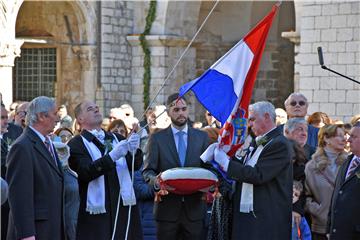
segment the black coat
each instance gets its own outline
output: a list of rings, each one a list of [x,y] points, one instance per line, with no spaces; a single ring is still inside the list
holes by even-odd
[[[345,180],[345,178],[350,162],[354,155],[348,157],[347,161],[343,163],[339,170],[338,174],[336,178],[334,190],[329,214],[330,218],[329,222],[330,230],[329,228],[330,236],[330,240],[339,240],[350,239],[348,240],[360,239],[360,166],[358,166],[354,173]]]
[[[258,159],[257,164],[253,167],[244,165],[239,161],[234,160],[230,161],[227,172],[228,176],[237,181],[236,190],[233,199],[233,216],[232,239],[238,239],[257,240],[261,239],[274,240],[291,239],[291,225],[292,219],[291,215],[292,207],[292,184],[293,180],[292,173],[292,154],[290,143],[277,128],[267,134],[267,138],[272,140],[265,146]],[[253,184],[254,190],[254,213],[239,213],[242,182]]]
[[[103,152],[103,146],[92,134],[83,129],[81,135],[75,136],[68,144],[70,148],[70,152],[69,165],[78,175],[80,202],[77,229],[77,239],[95,240],[102,239],[111,239],[114,224],[120,188],[117,175],[115,164],[111,157],[107,154],[95,161],[93,161],[81,137],[82,136],[89,141],[91,141]],[[105,203],[106,213],[93,215],[89,214],[86,210],[87,191],[89,182],[97,178],[104,175],[105,185]],[[142,233],[138,207],[136,205],[131,208],[131,221],[128,239],[142,239]],[[124,239],[128,216],[128,206],[124,207],[121,200],[120,206],[115,239]],[[139,149],[135,156],[135,162],[134,166],[135,170],[140,169],[142,162],[142,153]],[[131,174],[132,157],[129,152],[125,158]],[[113,138],[113,134],[105,133],[105,140]],[[122,136],[117,134],[116,137],[120,141],[124,139]]]
[[[9,148],[9,144],[11,145],[22,133],[23,129],[19,126],[16,125],[12,123],[9,123],[8,128],[7,127],[8,132],[4,133],[3,138],[0,139],[1,143],[1,176],[4,180],[5,179],[7,166],[6,165],[6,161]],[[9,209],[8,201],[7,201],[2,205],[1,206],[1,239],[6,239],[8,225],[8,221]]]
[[[12,146],[8,155],[8,159],[7,180],[9,184],[9,203],[10,207],[8,235],[6,239],[16,239],[28,237],[34,235],[37,240],[46,240],[51,239],[58,240],[63,239],[64,234],[63,227],[63,175],[59,161],[55,162],[45,145],[34,131],[29,128],[25,128],[24,132]]]

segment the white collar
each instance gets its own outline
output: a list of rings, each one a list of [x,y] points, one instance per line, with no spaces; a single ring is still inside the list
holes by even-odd
[[[269,130],[269,131],[262,135],[261,135],[257,137],[261,138],[265,136],[276,128],[276,127],[273,128]]]
[[[171,128],[174,135],[175,135],[180,131],[184,132],[187,136],[188,131],[188,127],[187,123],[186,123],[184,128],[179,130],[179,129],[176,128],[172,125],[174,124],[171,124]]]
[[[31,126],[29,126],[39,137],[42,141],[43,142],[45,142],[46,138],[45,136],[41,134],[41,133]]]

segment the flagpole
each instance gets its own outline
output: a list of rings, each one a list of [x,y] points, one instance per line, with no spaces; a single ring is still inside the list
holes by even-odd
[[[162,90],[177,66],[179,64],[183,57],[190,47],[199,33],[200,32],[210,16],[218,4],[220,0],[216,0],[216,1],[209,13],[206,17],[197,31],[185,49],[181,55],[178,60],[175,64],[172,69],[166,77],[159,89],[146,109],[143,114],[143,117],[145,114],[151,106],[152,106],[160,92]]]
[[[242,38],[241,41],[238,42],[227,52],[210,67],[210,68],[214,68],[226,57],[239,45],[243,43],[244,39],[252,32],[250,32]],[[252,30],[253,31],[259,27],[264,22],[266,18],[265,19],[257,24]],[[278,9],[282,3],[282,1],[278,1],[274,6],[275,7]],[[274,9],[271,10],[274,11]],[[268,15],[269,17],[269,14]]]

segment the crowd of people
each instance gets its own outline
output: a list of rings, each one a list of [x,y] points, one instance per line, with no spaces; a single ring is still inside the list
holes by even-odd
[[[165,104],[148,109],[140,121],[135,117],[132,107],[128,104],[113,108],[104,119],[97,104],[86,99],[69,112],[74,113],[72,118],[68,113],[66,105],[59,105],[51,98],[40,96],[29,102],[15,102],[7,108],[1,103],[1,176],[2,180],[1,239],[135,239],[195,239],[223,240],[228,239],[320,239],[360,239],[360,133],[360,114],[354,116],[348,124],[331,118],[325,112],[308,113],[308,101],[302,93],[291,93],[284,103],[284,109],[275,107],[269,102],[256,102],[249,106],[246,141],[234,156],[228,156],[220,147],[215,147],[214,160],[220,170],[199,158],[212,145],[217,146],[221,125],[207,110],[204,115],[204,122],[192,122],[189,118],[188,99],[172,93]],[[219,196],[205,200],[202,192],[185,195],[181,195],[161,190],[159,177],[163,171],[179,167],[196,167],[205,168],[215,173],[219,179]]]

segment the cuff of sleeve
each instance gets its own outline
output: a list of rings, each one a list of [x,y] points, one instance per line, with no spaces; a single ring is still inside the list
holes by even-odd
[[[161,189],[160,188],[155,182],[153,186],[155,192],[157,192]]]
[[[230,161],[231,160],[226,159],[228,160],[225,160],[223,166],[222,166],[224,171],[227,172]]]

